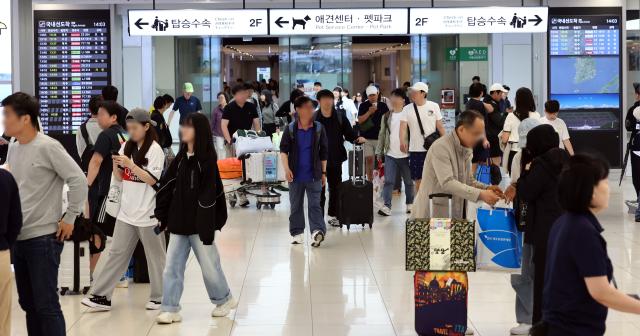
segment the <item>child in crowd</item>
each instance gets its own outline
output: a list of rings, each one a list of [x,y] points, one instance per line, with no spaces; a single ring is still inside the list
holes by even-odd
[[[224,317],[237,305],[237,301],[232,295],[221,266],[219,254],[214,241],[216,230],[220,230],[227,221],[227,213],[225,195],[217,165],[217,158],[209,122],[203,114],[195,113],[187,116],[181,126],[181,148],[175,159],[167,170],[160,183],[161,187],[158,191],[155,214],[157,218],[170,232],[166,267],[163,274],[163,295],[161,313],[155,318],[158,324],[168,324],[181,321],[180,308],[180,300],[184,287],[184,274],[190,251],[193,250],[201,269],[209,299],[216,306],[210,315],[214,317]]]
[[[121,203],[113,234],[113,243],[109,252],[109,258],[100,271],[91,289],[91,297],[82,300],[82,304],[100,311],[111,311],[111,295],[122,274],[127,268],[137,243],[140,239],[144,247],[148,266],[151,286],[150,298],[145,308],[149,310],[156,310],[160,308],[162,296],[162,272],[165,266],[165,236],[158,231],[158,220],[153,216],[156,203],[156,187],[164,166],[165,158],[163,150],[156,141],[157,137],[155,130],[156,122],[152,120],[148,112],[140,108],[130,110],[126,118],[127,128],[130,138],[120,150],[118,155],[113,155],[113,178],[122,181]]]
[[[541,118],[541,122],[544,124],[548,124],[554,127],[560,138],[560,148],[566,149],[568,153],[572,156],[574,155],[574,150],[572,144],[570,140],[570,136],[566,124],[563,120],[558,117],[560,106],[559,102],[556,100],[550,100],[545,103],[544,107],[545,109],[545,117]]]

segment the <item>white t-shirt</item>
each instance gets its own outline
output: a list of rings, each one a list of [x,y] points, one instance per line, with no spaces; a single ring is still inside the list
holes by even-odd
[[[400,124],[407,121],[406,113],[403,109],[403,111],[395,113],[391,112],[388,120],[390,133],[389,134],[389,148],[386,154],[387,155],[396,159],[408,157],[408,153],[402,152],[400,146]]]
[[[425,152],[424,145],[424,138],[430,135],[436,131],[436,121],[442,120],[442,117],[440,109],[437,103],[430,101],[426,101],[425,105],[418,106],[418,110],[424,131],[424,136],[422,135],[414,108],[414,104],[406,105],[403,110],[403,113],[405,113],[410,133],[410,144],[409,152]]]
[[[129,169],[125,169],[122,176],[122,190],[120,210],[117,219],[134,226],[143,227],[155,226],[159,221],[156,219],[152,218],[155,209],[156,193],[152,186],[142,181],[134,174]],[[146,155],[148,162],[146,166],[140,167],[159,180],[164,166],[165,158],[164,153],[159,144],[154,141],[150,147]],[[122,155],[124,148],[124,144],[120,151]]]
[[[554,119],[555,120],[550,120],[545,116],[540,119],[541,123],[544,124],[548,124],[554,127],[555,131],[558,133],[560,141],[560,148],[564,149],[565,147],[563,141],[570,139],[570,136],[566,124],[562,119],[558,118]]]
[[[520,147],[518,146],[519,138],[518,128],[521,122],[521,120],[513,113],[509,113],[506,118],[503,128],[503,132],[510,132],[508,141],[512,143],[511,151],[520,151]],[[529,112],[529,118],[535,118],[539,119],[540,115],[536,111],[532,112]]]

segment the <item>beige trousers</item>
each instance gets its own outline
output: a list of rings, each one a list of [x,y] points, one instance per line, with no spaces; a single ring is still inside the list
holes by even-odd
[[[9,336],[11,333],[11,323],[12,289],[13,275],[11,271],[10,254],[9,250],[0,251],[0,336]]]

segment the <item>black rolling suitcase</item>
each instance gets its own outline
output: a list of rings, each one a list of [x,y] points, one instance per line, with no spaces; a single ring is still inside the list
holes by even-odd
[[[360,224],[364,226],[368,224],[372,229],[373,219],[373,184],[366,179],[365,168],[364,150],[362,145],[356,144],[352,152],[350,152],[350,179],[341,183],[340,190],[340,203],[338,217],[341,227],[345,224],[349,230],[351,224]]]

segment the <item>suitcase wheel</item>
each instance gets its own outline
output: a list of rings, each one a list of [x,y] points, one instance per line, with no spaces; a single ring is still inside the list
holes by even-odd
[[[269,205],[271,209],[275,209],[275,204],[271,204]]]
[[[60,290],[60,295],[63,296],[68,292],[68,288],[64,287],[63,286]]]
[[[261,209],[262,205],[262,203],[258,202],[256,204],[257,209]]]
[[[229,203],[230,207],[233,207],[231,208],[235,207],[236,203],[236,201],[234,200],[230,200]]]
[[[368,223],[369,228],[372,229],[372,223]]]
[[[81,292],[82,292],[83,295],[86,295],[88,292],[90,288],[88,287],[84,287]]]

